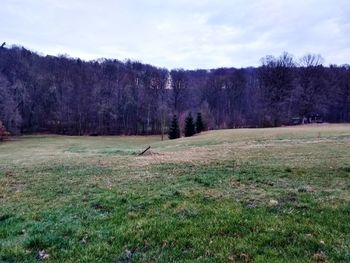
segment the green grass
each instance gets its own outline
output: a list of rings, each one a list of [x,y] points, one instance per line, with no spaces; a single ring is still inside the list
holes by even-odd
[[[24,136],[0,144],[0,262],[38,262],[38,252],[44,250],[48,257],[45,262],[324,262],[350,262],[350,125],[321,125],[285,128],[224,130],[207,132],[193,137],[161,142],[159,136],[106,137]],[[153,146],[150,153],[140,157],[136,155],[149,145]]]

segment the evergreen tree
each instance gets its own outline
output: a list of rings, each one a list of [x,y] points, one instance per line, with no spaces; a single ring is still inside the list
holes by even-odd
[[[191,114],[190,112],[186,118],[185,123],[185,132],[184,130],[185,137],[189,137],[194,135],[196,133],[195,131],[195,127],[193,119]]]
[[[180,132],[178,120],[176,115],[174,115],[172,120],[171,125],[169,129],[168,138],[171,139],[175,139],[180,138]]]
[[[195,125],[196,127],[196,131],[197,133],[201,133],[204,129],[204,124],[202,118],[202,116],[200,112],[199,113],[198,111]]]

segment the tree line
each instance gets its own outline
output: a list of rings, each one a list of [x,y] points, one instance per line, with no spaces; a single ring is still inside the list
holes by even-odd
[[[200,113],[206,128],[211,129],[246,127],[272,127],[289,124],[294,120],[308,121],[313,116],[320,116],[325,122],[350,122],[350,65],[331,65],[327,67],[322,64],[322,57],[310,54],[298,59],[285,52],[279,57],[267,56],[261,59],[261,66],[245,68],[220,68],[208,70],[191,70],[177,69],[169,70],[131,60],[123,61],[108,59],[101,59],[93,61],[85,61],[64,56],[43,56],[22,47],[0,48],[0,120],[5,128],[13,134],[38,133],[50,133],[74,135],[155,134],[163,134],[168,132],[174,115],[178,118],[180,131],[184,130],[186,117],[191,112],[195,114]]]

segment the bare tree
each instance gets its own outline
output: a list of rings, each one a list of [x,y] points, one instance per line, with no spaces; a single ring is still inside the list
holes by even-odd
[[[289,123],[292,117],[302,117],[320,113],[327,122],[339,122],[350,121],[350,69],[349,65],[324,67],[321,55],[307,54],[296,63],[294,57],[286,52],[277,57],[267,56],[261,59],[262,65],[257,68],[222,68],[207,70],[188,70],[178,69],[170,71],[135,61],[122,61],[107,59],[101,59],[97,61],[84,61],[64,56],[41,56],[22,47],[8,47],[4,46],[0,51],[0,119],[10,133],[24,133],[47,132],[65,134],[90,135],[107,134],[163,134],[168,130],[167,125],[175,113],[179,117],[181,126],[188,112],[201,112],[209,129],[240,127],[276,126]]]

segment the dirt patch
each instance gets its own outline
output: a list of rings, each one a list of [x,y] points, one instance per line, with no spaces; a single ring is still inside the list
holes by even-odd
[[[145,166],[153,164],[168,163],[192,163],[196,164],[207,163],[220,159],[220,160],[233,159],[234,156],[233,147],[229,147],[228,144],[220,147],[215,146],[209,147],[195,147],[187,148],[183,150],[171,151],[163,151],[161,152],[153,150],[146,152],[143,156],[139,156],[135,159],[137,160],[136,165],[139,166]]]
[[[149,150],[147,151],[138,157],[152,156],[156,156],[163,155],[165,154],[154,150]]]

